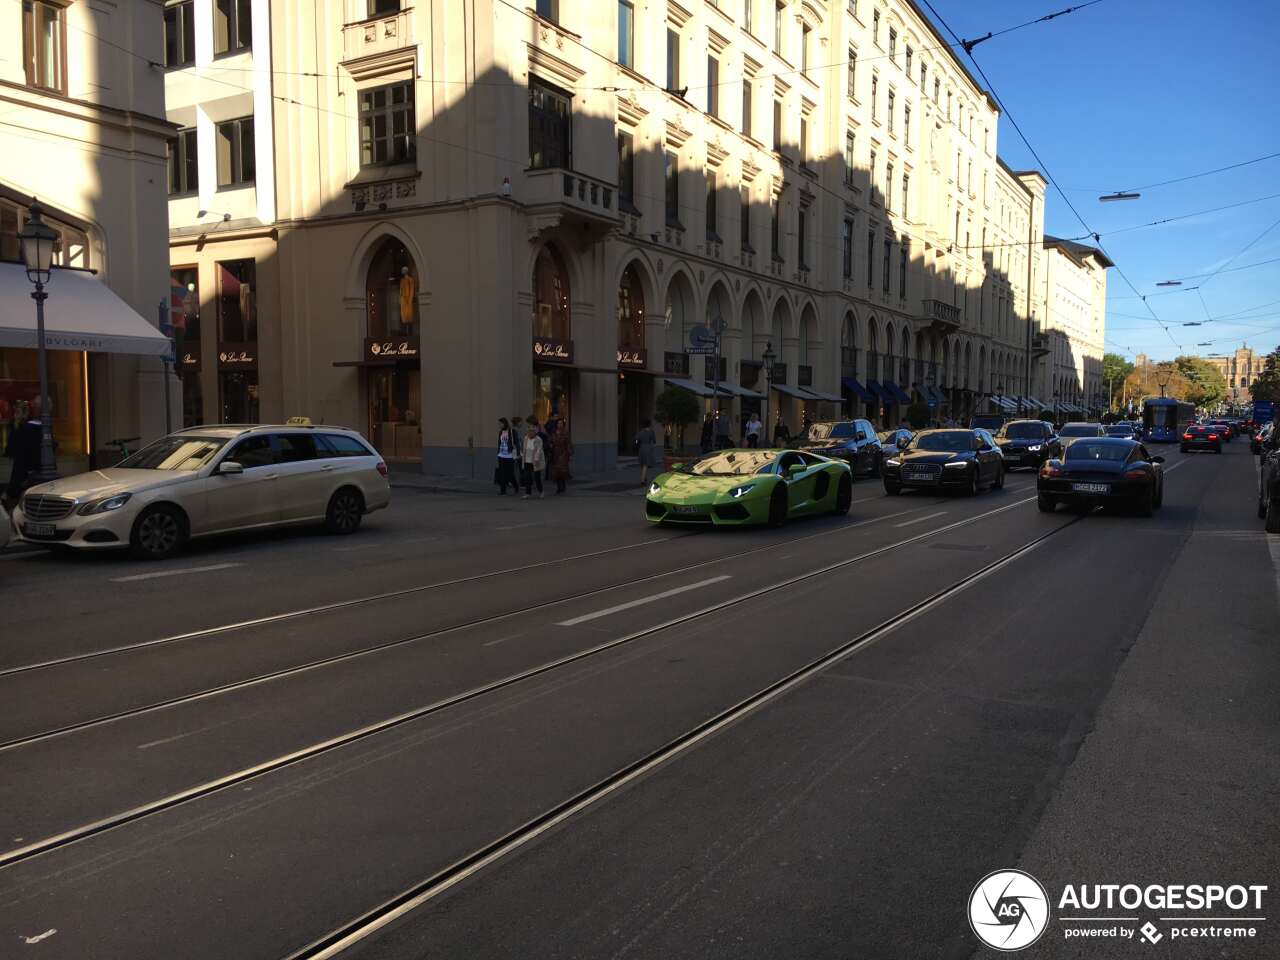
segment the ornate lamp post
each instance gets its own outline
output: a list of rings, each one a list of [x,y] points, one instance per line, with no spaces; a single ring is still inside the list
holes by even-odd
[[[44,314],[44,302],[48,296],[43,288],[50,278],[54,247],[58,241],[58,234],[42,220],[43,207],[37,202],[32,202],[26,224],[18,236],[28,278],[36,286],[32,296],[36,303],[41,440],[39,468],[36,477],[36,482],[46,482],[55,478],[56,474],[51,428],[52,411],[49,403]]]
[[[1003,400],[1004,389],[1002,384],[996,387],[997,406],[999,407],[1001,412],[1005,410]]]
[[[770,409],[769,405],[772,391],[772,384],[773,366],[776,360],[776,355],[773,350],[771,340],[766,346],[761,358],[765,370],[766,382],[765,412],[764,427],[765,431],[764,446],[769,446],[769,438],[771,429],[769,418]]]

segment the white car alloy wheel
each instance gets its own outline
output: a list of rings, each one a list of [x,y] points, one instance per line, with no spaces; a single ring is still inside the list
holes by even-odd
[[[161,506],[152,508],[143,513],[136,522],[131,540],[136,554],[148,559],[163,559],[172,554],[181,544],[184,538],[184,526],[181,516],[172,508]]]

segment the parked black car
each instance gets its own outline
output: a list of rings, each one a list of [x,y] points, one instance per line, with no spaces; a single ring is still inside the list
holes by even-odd
[[[907,447],[914,435],[910,430],[901,427],[892,430],[880,431],[878,435],[882,449],[887,455],[892,455],[895,451]]]
[[[1006,470],[1028,467],[1038,470],[1047,460],[1061,455],[1061,445],[1051,423],[1038,420],[1017,420],[1006,423],[994,437],[1003,455]]]
[[[886,457],[883,466],[883,481],[887,495],[897,495],[905,488],[957,490],[975,495],[982,485],[990,485],[993,490],[1003,487],[1005,470],[1002,456],[994,440],[987,431],[979,429],[937,429],[918,432],[906,449]]]
[[[880,475],[883,456],[882,446],[874,427],[866,420],[847,421],[823,421],[810,424],[807,434],[796,446],[801,449],[848,463],[855,477],[860,476],[876,477]]]
[[[1205,424],[1188,424],[1185,428],[1181,438],[1180,451],[1185,453],[1191,450],[1208,450],[1216,454],[1221,454],[1223,437],[1217,429]]]
[[[1258,517],[1265,520],[1265,530],[1270,533],[1280,533],[1280,428],[1273,427],[1260,446],[1258,500]]]
[[[1038,505],[1041,512],[1053,512],[1060,502],[1081,505],[1132,506],[1143,516],[1148,516],[1163,503],[1163,457],[1150,455],[1143,444],[1120,438],[1077,438],[1065,451],[1062,458],[1048,461],[1040,471],[1037,481]]]

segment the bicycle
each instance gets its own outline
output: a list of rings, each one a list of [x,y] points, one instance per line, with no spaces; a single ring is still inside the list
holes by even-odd
[[[117,438],[106,441],[105,446],[115,450],[119,455],[116,464],[132,455],[128,444],[138,442],[141,437],[131,437],[129,438]]]

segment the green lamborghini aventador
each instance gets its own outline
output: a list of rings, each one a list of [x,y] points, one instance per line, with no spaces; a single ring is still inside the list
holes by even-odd
[[[851,503],[852,479],[850,468],[845,462],[802,451],[774,449],[737,449],[718,451],[677,466],[673,471],[657,476],[649,488],[646,503],[646,518],[655,523],[729,525],[766,524],[777,527],[789,518],[820,513],[847,514]]]

